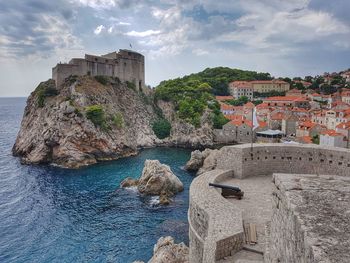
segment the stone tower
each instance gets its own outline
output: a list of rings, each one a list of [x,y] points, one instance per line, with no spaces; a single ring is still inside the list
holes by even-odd
[[[119,50],[119,52],[114,52],[99,56],[85,54],[85,58],[74,58],[70,60],[68,64],[57,64],[52,70],[52,77],[56,83],[56,87],[59,89],[67,77],[74,75],[80,76],[87,75],[95,76],[100,75],[114,77],[118,77],[121,82],[129,82],[134,83],[135,87],[140,91],[145,91],[145,64],[144,57],[142,54],[129,50]]]

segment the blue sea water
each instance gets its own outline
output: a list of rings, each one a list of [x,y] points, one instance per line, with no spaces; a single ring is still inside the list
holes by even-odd
[[[188,206],[188,192],[193,176],[181,168],[190,156],[190,150],[167,148],[145,149],[137,156],[99,164],[77,170],[64,169],[45,165],[28,166],[20,164],[19,159],[11,156],[11,149],[18,132],[25,104],[25,98],[0,98],[0,262],[131,262],[138,259],[147,261],[152,255],[153,246],[160,236],[171,235],[178,241],[188,242],[187,210]],[[136,177],[140,176],[145,159],[158,159],[163,163],[168,164],[184,184],[186,190],[176,196],[174,202],[167,207],[156,205],[153,198],[140,196],[136,191],[118,188],[120,183],[126,176]]]

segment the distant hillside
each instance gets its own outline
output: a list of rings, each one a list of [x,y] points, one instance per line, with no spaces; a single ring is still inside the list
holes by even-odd
[[[228,85],[231,81],[242,80],[268,80],[273,79],[269,73],[260,73],[253,71],[249,71],[224,67],[217,67],[215,68],[208,68],[198,73],[191,74],[183,77],[170,80],[162,81],[155,89],[167,89],[183,87],[188,86],[197,86],[203,83],[207,83],[211,86],[213,95],[228,95]]]

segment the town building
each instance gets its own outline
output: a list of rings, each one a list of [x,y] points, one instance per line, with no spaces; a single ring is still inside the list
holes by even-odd
[[[339,133],[334,130],[325,130],[320,133],[320,145],[323,146],[336,147],[347,148],[347,141],[343,134]]]
[[[306,108],[310,108],[310,106],[309,101],[305,98],[301,97],[289,96],[273,96],[275,97],[270,97],[263,100],[263,102],[267,104],[268,106],[279,107],[291,107]]]
[[[262,93],[266,93],[274,91],[281,92],[287,92],[290,88],[290,84],[287,82],[281,80],[277,80],[275,79],[273,80],[263,80],[251,81],[250,84],[252,85],[254,93],[255,92]]]
[[[229,90],[232,96],[238,99],[244,96],[248,98],[249,100],[253,100],[253,91],[254,93],[253,87],[250,82],[246,81],[236,81],[229,83]]]
[[[52,70],[52,79],[54,79],[58,89],[65,81],[65,79],[72,75],[81,76],[87,75],[94,76],[100,75],[118,78],[122,83],[127,81],[133,83],[138,90],[142,91],[145,87],[145,63],[143,55],[134,51],[128,50],[119,50],[119,52],[114,52],[99,56],[85,54],[85,58],[74,58],[69,61],[69,63],[58,63]]]

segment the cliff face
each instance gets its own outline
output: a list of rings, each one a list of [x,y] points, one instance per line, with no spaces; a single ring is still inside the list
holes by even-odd
[[[60,90],[58,95],[44,97],[44,104],[40,106],[40,95],[41,89],[52,88],[53,83],[49,81],[41,84],[28,98],[20,130],[13,149],[14,155],[21,156],[24,163],[54,163],[66,167],[77,167],[89,164],[95,163],[99,160],[107,160],[135,154],[138,147],[150,147],[159,142],[152,130],[150,124],[157,118],[151,105],[146,103],[141,95],[125,84],[118,83],[103,85],[93,78],[87,77],[80,77],[72,85],[68,84]],[[96,125],[86,117],[86,108],[93,105],[100,105],[103,109],[105,122],[101,125]],[[114,121],[117,115],[118,121]]]
[[[205,111],[201,118],[201,128],[196,128],[192,125],[178,118],[175,113],[174,106],[171,102],[158,101],[157,105],[162,111],[164,116],[172,125],[171,133],[169,138],[165,139],[164,142],[170,146],[177,146],[195,148],[199,148],[211,146],[213,145],[213,130],[212,125],[211,114],[209,110]]]
[[[164,140],[159,140],[155,135],[151,127],[153,122],[157,119],[157,115],[150,99],[142,93],[137,91],[130,85],[111,79],[106,83],[91,77],[85,76],[68,80],[64,86],[57,92],[54,87],[54,82],[51,80],[41,83],[35,91],[28,98],[20,130],[13,148],[13,155],[20,156],[23,163],[53,163],[64,167],[75,168],[105,160],[115,159],[136,154],[139,147],[153,147],[158,145],[167,146],[189,146],[194,147],[212,145],[212,140],[210,124],[206,122],[206,113],[203,117],[203,128],[195,129],[192,125],[176,120],[174,109],[165,103],[162,108],[165,116],[169,115],[173,116],[171,136]],[[100,115],[96,117],[94,111],[88,116],[89,108],[99,107]]]

